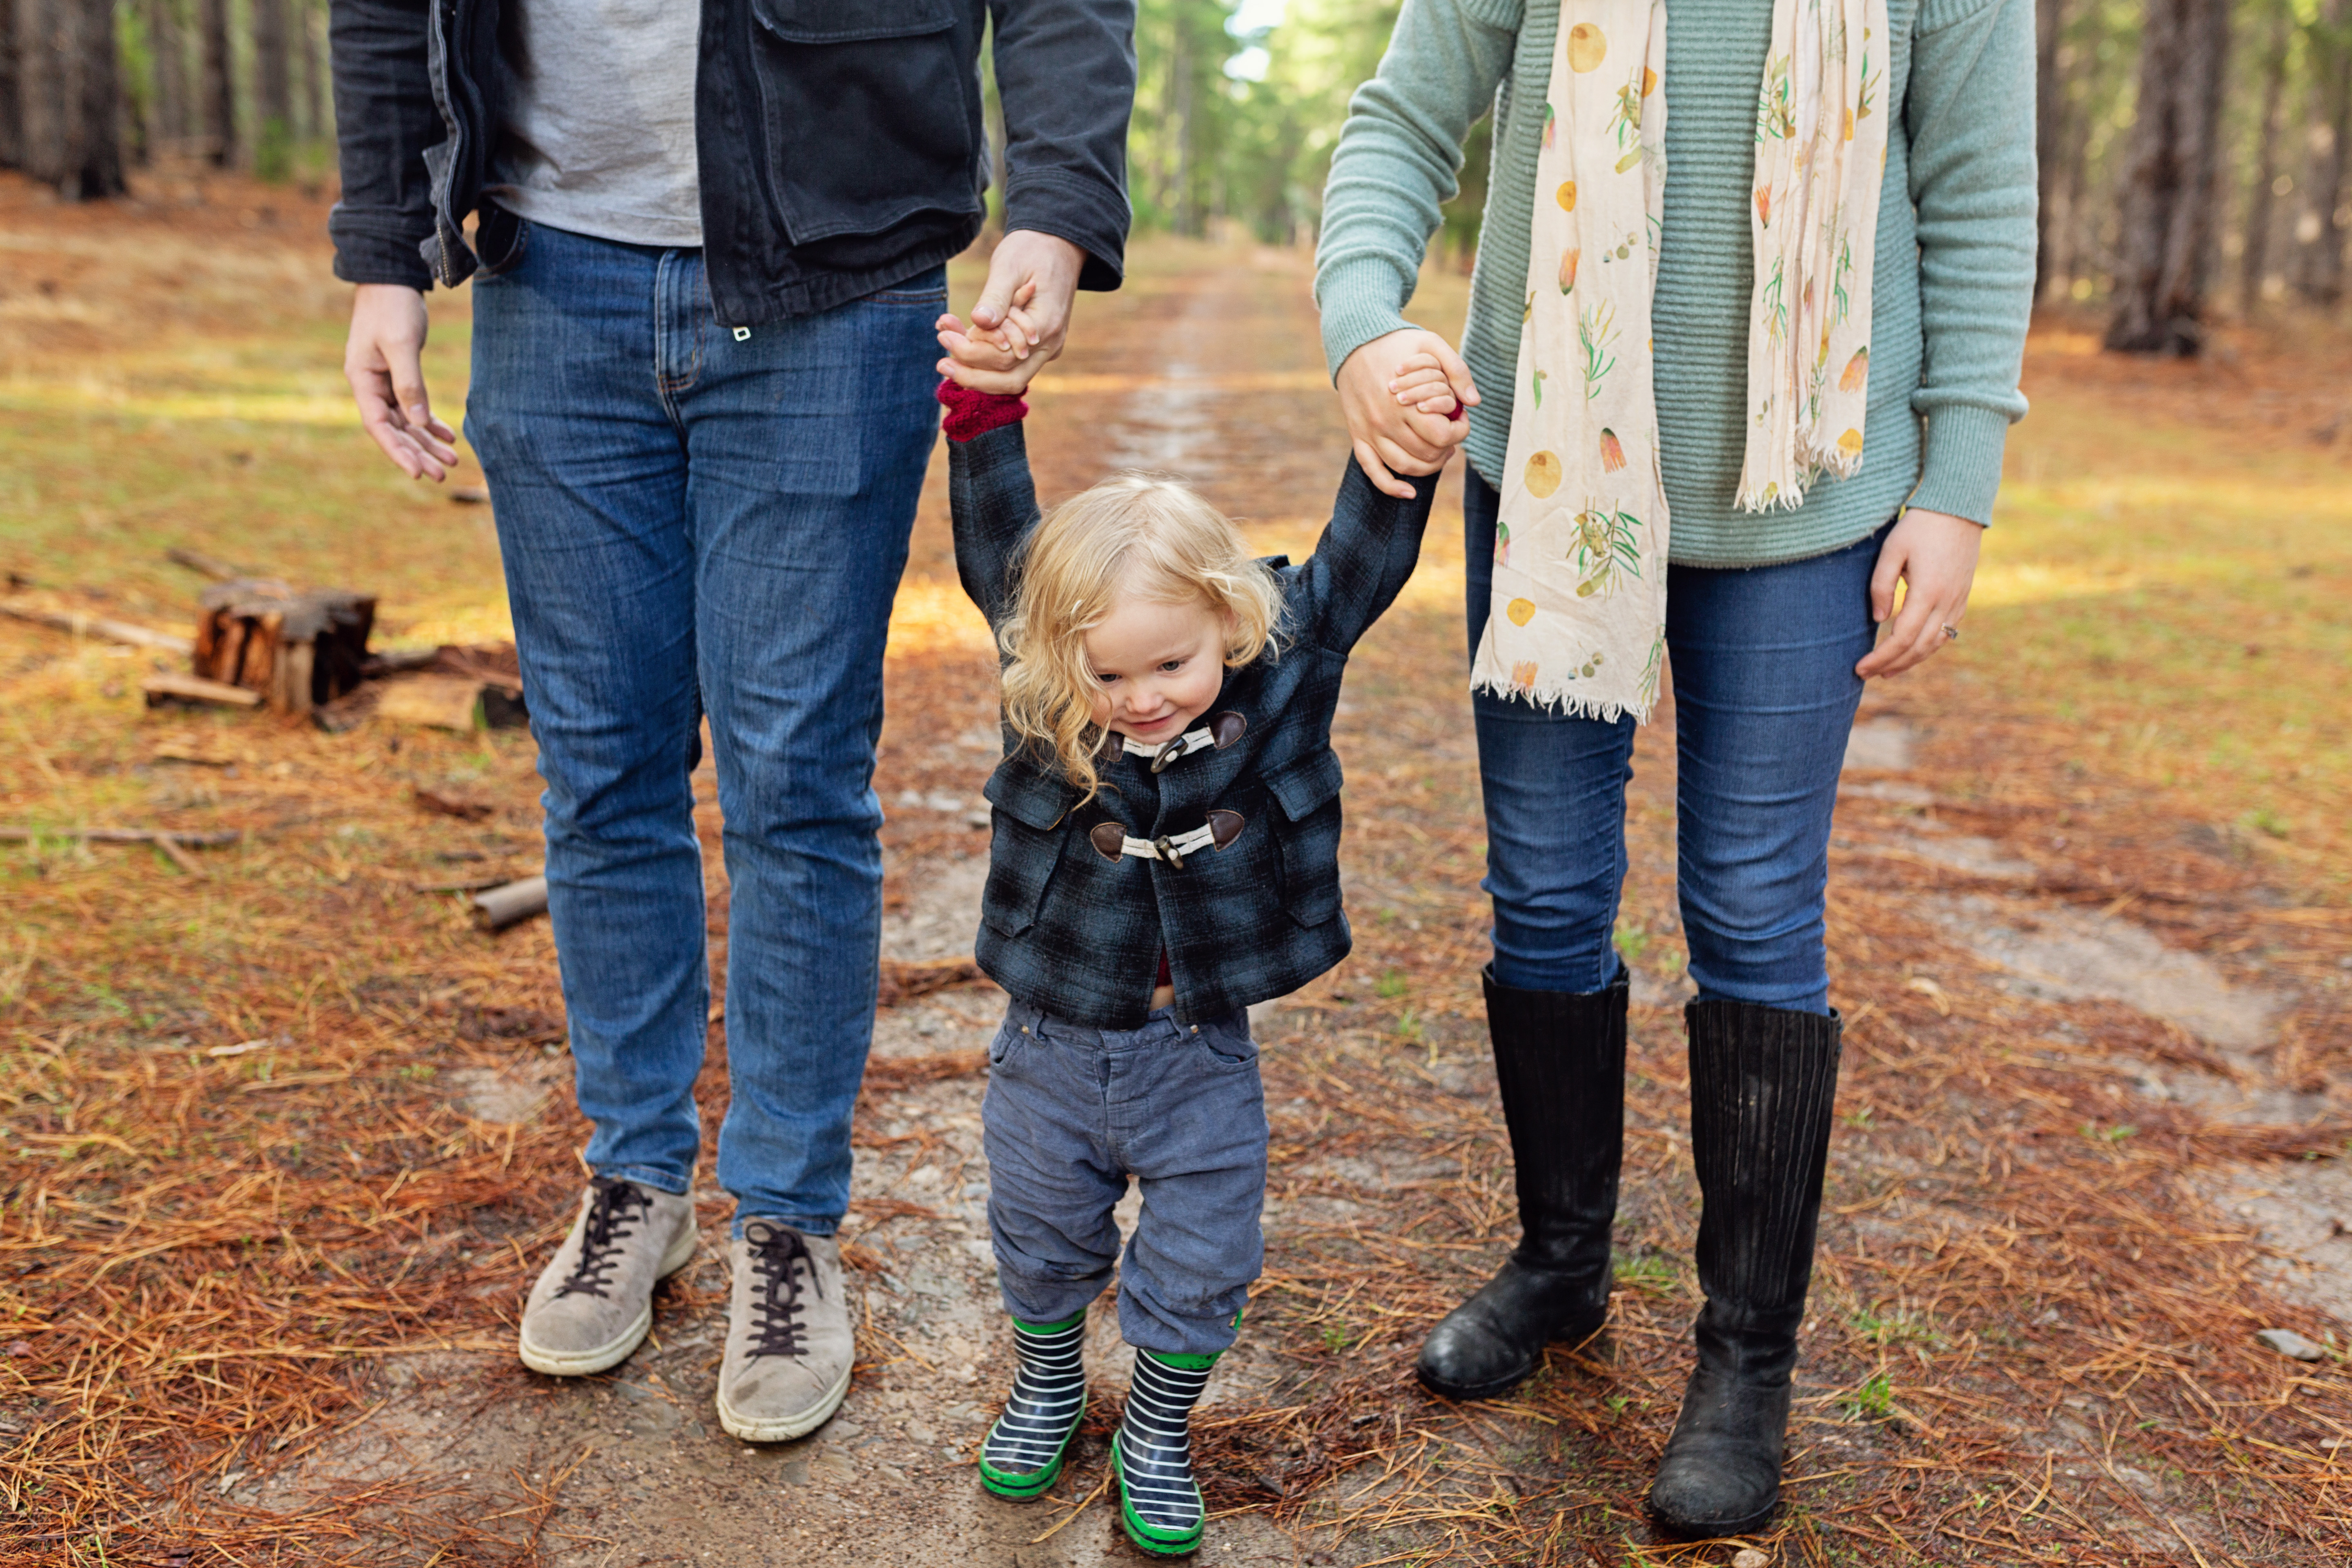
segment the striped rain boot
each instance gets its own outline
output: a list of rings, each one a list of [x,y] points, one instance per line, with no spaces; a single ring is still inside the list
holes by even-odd
[[[1067,1450],[1087,1409],[1087,1387],[1082,1358],[1086,1318],[1083,1312],[1060,1323],[1039,1325],[1013,1319],[1018,1365],[1013,1389],[1003,1411],[983,1441],[979,1468],[982,1486],[993,1494],[1013,1500],[1031,1500],[1046,1491],[1061,1475]]]
[[[1202,1544],[1205,1523],[1205,1505],[1192,1473],[1189,1439],[1189,1418],[1205,1386],[1215,1354],[1171,1354],[1139,1350],[1123,1419],[1112,1443],[1112,1465],[1121,1490],[1121,1523],[1129,1538],[1146,1552],[1172,1556],[1191,1553]]]

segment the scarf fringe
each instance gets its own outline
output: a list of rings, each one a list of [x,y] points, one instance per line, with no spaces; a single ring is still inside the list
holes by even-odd
[[[1795,510],[1801,507],[1805,500],[1804,486],[1793,482],[1784,486],[1773,482],[1761,489],[1743,488],[1738,498],[1737,503],[1740,510],[1749,513],[1761,513],[1772,510]]]
[[[1639,724],[1648,724],[1656,701],[1638,707],[1629,702],[1612,701],[1556,690],[1542,690],[1489,676],[1473,676],[1470,689],[1475,693],[1482,692],[1507,700],[1524,700],[1541,710],[1565,719],[1590,719],[1612,723],[1630,713]]]

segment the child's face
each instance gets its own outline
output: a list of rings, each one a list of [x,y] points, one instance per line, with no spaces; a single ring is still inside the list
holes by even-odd
[[[1223,686],[1226,628],[1223,616],[1202,601],[1172,605],[1124,594],[1103,622],[1087,633],[1084,644],[1097,685],[1093,701],[1093,719],[1114,732],[1155,744],[1179,735],[1214,701]]]

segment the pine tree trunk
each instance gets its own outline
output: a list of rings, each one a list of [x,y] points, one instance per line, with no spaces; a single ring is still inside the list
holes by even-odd
[[[13,168],[22,165],[22,85],[18,64],[19,54],[17,35],[18,0],[0,0],[0,167]]]
[[[2035,297],[2039,301],[2064,284],[2053,271],[2057,258],[2056,229],[2062,212],[2060,187],[2063,176],[2067,112],[2066,85],[2061,67],[2061,43],[2066,20],[2067,0],[2037,0],[2037,153],[2038,156],[2037,268]]]
[[[2343,298],[2346,227],[2338,221],[2347,156],[2352,156],[2352,0],[2328,0],[2311,33],[2314,86],[2305,189],[2305,210],[2299,226],[2303,241],[2298,269],[2299,292],[2313,304],[2332,308]]]
[[[157,140],[175,152],[189,135],[188,89],[184,37],[176,0],[146,0],[145,16],[153,70],[152,121]]]
[[[87,201],[120,195],[127,189],[121,132],[123,96],[121,90],[113,0],[66,0],[76,16],[79,64],[79,124],[68,176],[58,186],[67,199]]]
[[[295,18],[303,65],[304,107],[302,135],[306,140],[318,141],[329,135],[325,105],[327,89],[325,52],[322,44],[324,15],[306,0],[296,8]]]
[[[2287,69],[2294,19],[2288,5],[2273,4],[2270,36],[2262,69],[2263,102],[2254,170],[2248,190],[2240,285],[2240,312],[2249,318],[2259,304],[2268,262],[2269,244],[2273,221],[2279,142],[2284,121]]]
[[[112,0],[16,0],[23,166],[26,174],[55,185],[65,199],[78,202],[120,194],[124,188]]]
[[[2137,107],[2121,196],[2116,302],[2105,346],[2124,352],[2190,355],[2200,347],[2221,140],[2221,111],[2230,37],[2228,0],[2148,0],[2144,21]]]
[[[256,166],[266,178],[282,178],[292,133],[292,94],[288,0],[251,0],[256,121],[254,151]]]
[[[230,43],[228,0],[197,0],[200,40],[200,80],[198,99],[204,133],[210,142],[209,156],[214,164],[226,167],[235,163],[237,152],[235,82]]]

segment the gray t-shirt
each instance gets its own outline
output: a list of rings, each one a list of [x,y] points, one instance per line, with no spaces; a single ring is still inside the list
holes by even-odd
[[[673,247],[701,246],[694,97],[700,6],[679,0],[509,0],[504,8],[499,50],[505,113],[502,135],[493,155],[487,192],[510,211],[554,227],[621,242]]]

